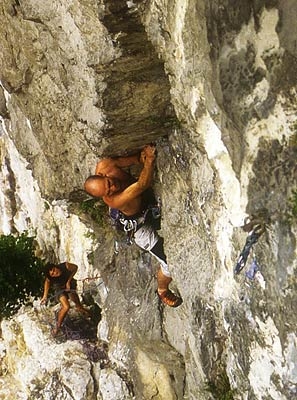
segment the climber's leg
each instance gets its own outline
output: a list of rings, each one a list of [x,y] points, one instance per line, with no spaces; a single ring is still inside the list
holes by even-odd
[[[70,306],[69,301],[67,295],[63,294],[59,297],[60,304],[61,302],[61,307],[58,313],[57,321],[56,326],[52,331],[52,335],[56,335],[61,327],[62,324],[64,319],[70,308]]]
[[[169,270],[163,246],[164,239],[158,235],[156,231],[150,226],[145,225],[138,229],[135,233],[134,239],[136,244],[143,249],[150,252],[160,263],[160,268],[157,274],[157,279],[158,287],[157,292],[162,302],[169,306],[174,307],[178,307],[182,303],[182,299],[178,296],[171,292],[168,286],[172,280]]]

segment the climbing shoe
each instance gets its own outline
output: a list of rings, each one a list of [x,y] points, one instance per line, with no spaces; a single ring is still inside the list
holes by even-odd
[[[161,293],[161,295],[157,290],[157,293],[161,301],[165,304],[171,307],[177,307],[181,305],[183,301],[181,297],[179,296],[178,296],[168,289],[167,290]]]

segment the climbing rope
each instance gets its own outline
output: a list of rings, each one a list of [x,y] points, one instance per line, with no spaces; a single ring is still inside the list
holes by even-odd
[[[88,359],[93,362],[100,362],[100,368],[104,368],[109,364],[108,351],[106,343],[97,339],[97,323],[100,321],[94,321],[93,316],[90,320],[83,318],[74,318],[68,314],[67,314],[64,319],[63,323],[58,333],[53,339],[58,343],[62,343],[68,341],[77,341],[82,345],[82,350]],[[55,329],[55,321],[57,317],[58,310],[55,311],[55,320],[50,316],[49,309],[46,305],[41,305],[42,319],[40,319],[41,322],[49,326],[50,330]],[[56,293],[48,299],[56,297]],[[73,292],[78,293],[74,290],[70,290]]]
[[[94,277],[88,277],[81,279],[77,279],[77,281],[81,281],[82,283],[82,294],[86,294],[88,292],[85,290],[85,283],[92,281],[94,281],[98,279],[102,279],[101,278],[100,276],[96,276]],[[101,282],[97,285],[96,289],[97,288],[102,284],[104,283],[102,282]],[[89,292],[91,292],[91,290],[88,291]]]

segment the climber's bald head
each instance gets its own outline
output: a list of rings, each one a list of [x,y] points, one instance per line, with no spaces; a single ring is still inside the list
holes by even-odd
[[[84,186],[85,191],[89,194],[94,197],[103,197],[106,193],[104,179],[104,177],[96,175],[92,175],[86,179]]]
[[[110,197],[122,191],[122,185],[120,180],[116,178],[107,176],[92,175],[86,180],[84,185],[85,191],[94,197]]]

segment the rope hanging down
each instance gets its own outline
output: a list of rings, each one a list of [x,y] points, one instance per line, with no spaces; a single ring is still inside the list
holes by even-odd
[[[251,224],[253,227],[247,238],[244,246],[243,249],[240,254],[235,267],[234,272],[235,274],[239,274],[246,264],[249,255],[252,247],[258,240],[259,238],[264,232],[266,228],[264,223],[259,223],[251,221],[249,225]]]
[[[89,360],[93,362],[100,362],[100,369],[104,368],[109,364],[107,344],[102,341],[98,341],[97,334],[97,326],[101,318],[101,308],[95,304],[95,306],[91,306],[91,318],[82,318],[77,315],[71,315],[71,318],[67,313],[59,332],[54,338],[57,343],[62,343],[68,340],[77,340],[82,346],[82,350]],[[47,306],[43,304],[40,308],[41,314],[40,322],[49,326],[51,331],[56,325],[51,316],[50,317],[51,309]],[[58,311],[56,309],[54,321],[56,320]],[[69,292],[77,293],[76,290],[71,289]],[[49,300],[56,297],[55,293]],[[88,293],[88,290],[83,293]]]

